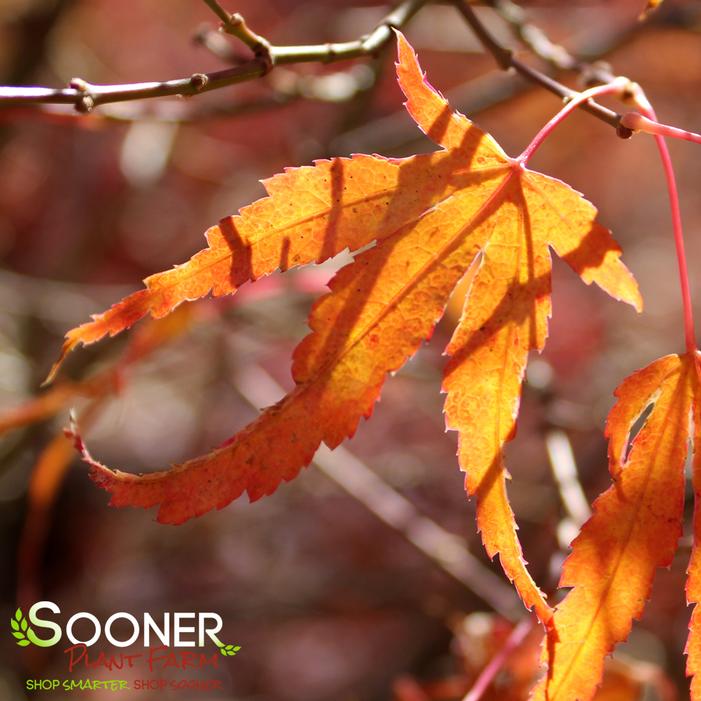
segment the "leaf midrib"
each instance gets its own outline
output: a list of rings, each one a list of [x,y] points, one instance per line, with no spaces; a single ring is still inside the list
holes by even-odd
[[[305,381],[305,385],[313,382],[326,372],[329,366],[338,364],[387,316],[396,309],[401,302],[421,281],[426,275],[430,269],[441,262],[454,250],[455,246],[474,225],[493,201],[508,186],[514,172],[510,167],[504,178],[470,218],[442,248],[439,252],[435,255],[414,275],[409,283],[400,289],[384,307],[381,312],[368,322],[364,329],[359,333],[337,354],[328,359],[309,380]],[[434,205],[431,209],[436,209],[459,195],[461,191],[457,191]],[[416,221],[423,217],[430,210],[426,210]]]
[[[638,520],[637,516],[647,495],[652,469],[649,469],[646,474],[640,496],[637,500],[636,506],[630,521],[630,525],[624,539],[624,545],[621,549],[612,573],[599,599],[599,603],[592,615],[584,636],[583,641],[587,641],[598,618],[615,580],[624,556],[629,547],[629,543]],[[585,647],[584,642],[577,648],[568,666],[552,694],[546,697],[551,701],[555,701],[560,690],[566,682],[576,665],[578,659]],[[655,444],[655,450],[650,453],[655,456],[658,448],[668,430],[677,430],[677,426],[671,422],[661,419],[665,428],[664,428]],[[665,415],[665,419],[671,412],[676,399],[672,399]],[[669,380],[676,373],[682,374],[681,369],[670,372],[665,381]],[[679,389],[679,385],[684,379],[683,375],[677,380],[678,384],[674,391],[675,396]]]

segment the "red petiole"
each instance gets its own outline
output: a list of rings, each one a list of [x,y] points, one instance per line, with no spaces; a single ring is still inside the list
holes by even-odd
[[[634,95],[637,108],[644,114],[641,118],[649,128],[656,141],[666,179],[672,217],[673,230],[679,273],[683,307],[685,336],[687,352],[694,353],[697,347],[688,273],[678,192],[675,176],[671,159],[664,135],[675,136],[672,132],[684,133],[691,136],[692,133],[659,124],[653,108],[642,90],[637,85]],[[636,122],[640,127],[641,120],[633,120],[629,116],[636,113],[628,113],[620,122],[631,129],[630,123]],[[656,125],[654,129],[649,125]],[[626,123],[623,121],[627,117]]]

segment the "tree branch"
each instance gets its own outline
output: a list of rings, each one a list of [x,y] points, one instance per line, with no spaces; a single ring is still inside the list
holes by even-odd
[[[208,73],[195,73],[188,77],[173,80],[116,85],[93,84],[75,77],[67,88],[55,89],[40,87],[0,87],[0,107],[41,104],[72,104],[78,112],[87,113],[98,105],[167,96],[190,96],[211,91],[264,76],[276,66],[308,62],[326,63],[376,55],[392,38],[394,29],[402,28],[429,0],[403,0],[368,34],[353,41],[301,46],[275,46],[251,30],[239,14],[229,15],[216,0],[203,0],[222,21],[222,30],[237,37],[254,52],[254,57],[233,67]],[[486,49],[493,55],[499,66],[505,70],[512,69],[532,83],[539,85],[564,99],[570,98],[578,93],[563,84],[516,58],[511,50],[501,45],[484,26],[466,0],[453,0],[455,6]],[[620,115],[590,100],[581,107],[598,118],[616,128],[620,136],[629,137],[632,133],[620,125]]]
[[[537,57],[558,71],[575,71],[582,76],[584,84],[588,87],[595,84],[610,82],[614,77],[608,65],[600,62],[590,63],[580,60],[567,51],[564,47],[550,40],[542,29],[528,21],[528,17],[525,11],[517,4],[511,0],[484,0],[500,16],[509,27],[513,35]]]
[[[259,78],[278,65],[308,62],[326,63],[374,55],[393,37],[392,30],[404,26],[428,0],[404,0],[377,25],[369,34],[354,41],[303,46],[275,46],[267,44],[267,49],[246,62],[228,69],[207,73],[196,73],[186,78],[165,81],[115,85],[104,85],[92,84],[78,78],[72,80],[68,88],[58,89],[39,87],[0,87],[0,107],[33,104],[72,104],[79,112],[89,112],[95,107],[102,104],[176,95],[181,96],[190,96],[219,89],[234,84]]]
[[[456,6],[459,11],[487,51],[492,54],[499,67],[505,70],[512,69],[528,80],[565,99],[574,97],[577,93],[563,84],[523,62],[514,56],[512,51],[501,45],[487,29],[477,16],[467,0],[456,0]],[[620,125],[620,115],[613,111],[600,105],[591,99],[581,105],[582,109],[614,127],[619,135],[624,138],[632,137],[632,131]]]
[[[265,56],[272,65],[271,45],[269,41],[251,30],[240,13],[228,14],[219,4],[216,0],[203,0],[222,20],[221,30],[237,38],[243,43],[250,48],[256,56]]]
[[[205,4],[217,15],[222,22],[222,25],[227,25],[231,19],[231,15],[225,11],[217,1],[218,0],[204,0]]]

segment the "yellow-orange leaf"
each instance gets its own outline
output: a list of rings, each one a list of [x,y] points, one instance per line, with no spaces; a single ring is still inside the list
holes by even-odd
[[[630,440],[630,431],[634,424],[649,406],[658,393],[663,382],[671,373],[676,371],[675,355],[656,362],[634,373],[618,388],[614,392],[614,396],[620,399],[614,406],[609,413],[606,424],[606,436],[609,442],[608,449],[610,471],[613,477],[617,477],[623,466]],[[627,392],[624,397],[621,392]]]
[[[206,232],[207,247],[193,256],[188,262],[147,278],[144,289],[133,293],[90,321],[68,332],[59,358],[47,379],[51,381],[68,353],[80,344],[89,344],[124,331],[145,316],[160,318],[172,312],[179,304],[209,295],[218,296],[232,294],[242,285],[278,270],[284,271],[298,265],[323,261],[346,249],[353,251],[396,232],[403,225],[415,221],[428,209],[464,185],[461,175],[467,170],[467,164],[460,165],[448,154],[429,154],[416,157],[414,167],[407,171],[405,162],[367,155],[318,161],[312,166],[293,168],[262,182],[269,195],[240,210],[239,214],[222,220]]]
[[[617,390],[618,403],[611,412],[607,428],[611,443],[612,473],[619,475],[615,484],[595,501],[592,516],[572,545],[572,552],[564,564],[560,586],[573,588],[556,610],[553,622],[555,634],[543,652],[550,668],[535,690],[533,698],[539,701],[590,701],[601,679],[604,659],[617,643],[627,638],[634,619],[639,618],[650,592],[655,569],[671,563],[681,531],[684,495],[684,472],[692,404],[698,404],[698,382],[695,356],[666,356],[627,378]],[[624,456],[633,423],[653,401],[653,408],[633,442],[628,455]]]
[[[613,297],[641,308],[636,283],[620,260],[620,250],[608,231],[595,222],[596,210],[582,196],[558,180],[529,171],[502,151],[497,142],[455,111],[425,81],[413,50],[399,34],[398,80],[407,98],[407,109],[423,131],[444,148],[436,153],[395,160],[366,156],[328,161],[279,176],[266,183],[270,195],[209,232],[209,247],[182,267],[150,278],[137,306],[158,317],[185,299],[234,291],[239,284],[276,269],[325,258],[346,247],[355,249],[375,241],[332,279],[329,293],[315,304],[310,319],[311,334],[295,349],[293,371],[296,389],[215,452],[163,471],[140,476],[107,469],[86,455],[94,480],[112,494],[112,505],[159,506],[158,519],[175,524],[230,502],[246,490],[252,500],[271,492],[284,480],[292,479],[311,459],[322,440],[332,448],[354,433],[361,417],[370,415],[387,374],[400,368],[432,332],[454,288],[472,265],[478,266],[462,319],[448,350],[451,357],[444,384],[448,425],[460,432],[460,465],[467,473],[467,491],[478,498],[478,521],[489,555],[497,554],[525,601],[546,622],[551,612],[525,567],[506,495],[501,450],[514,431],[522,378],[528,351],[544,347],[550,310],[550,248],[563,258],[587,284],[594,282]],[[69,336],[69,342],[90,340],[125,327],[117,307]]]

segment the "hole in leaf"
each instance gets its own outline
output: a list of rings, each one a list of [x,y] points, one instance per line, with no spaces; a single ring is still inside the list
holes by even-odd
[[[638,434],[645,424],[653,409],[654,405],[654,401],[651,401],[643,410],[636,420],[635,420],[630,429],[624,453],[623,461],[624,463],[628,461],[629,455],[634,441]]]

